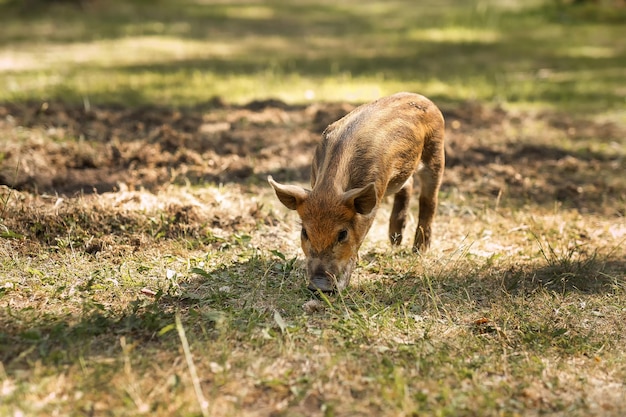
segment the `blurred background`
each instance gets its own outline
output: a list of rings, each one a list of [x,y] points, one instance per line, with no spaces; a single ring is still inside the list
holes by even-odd
[[[399,0],[389,1],[355,0],[152,0],[0,0],[0,102],[19,102],[37,100],[59,100],[70,103],[134,105],[153,104],[184,108],[221,99],[232,104],[271,98],[294,104],[321,101],[361,102],[404,89],[423,93],[440,103],[473,100],[518,106],[543,106],[590,114],[600,114],[623,121],[626,104],[626,1],[620,0],[445,0],[434,2]]]

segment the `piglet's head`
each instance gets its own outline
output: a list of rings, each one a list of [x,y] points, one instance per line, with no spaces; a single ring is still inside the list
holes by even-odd
[[[348,285],[352,271],[356,263],[359,248],[372,223],[378,198],[374,182],[363,187],[344,191],[321,189],[308,190],[298,186],[278,184],[270,175],[268,180],[282,204],[292,210],[296,210],[302,222],[301,245],[306,257],[308,288],[315,291],[331,292],[344,289]]]

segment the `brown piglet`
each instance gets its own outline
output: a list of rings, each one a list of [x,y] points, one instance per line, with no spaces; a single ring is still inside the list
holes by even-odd
[[[437,206],[438,194],[444,169],[444,119],[439,109],[426,97],[411,93],[398,93],[358,107],[344,117],[326,128],[313,157],[311,173],[311,190],[294,185],[279,184],[268,176],[268,181],[274,189],[279,200],[289,209],[296,210],[302,222],[301,243],[306,259],[309,290],[331,292],[346,288],[358,257],[358,251],[373,222],[376,211],[385,196],[394,195],[394,201],[389,223],[389,237],[392,244],[397,245],[401,243],[413,186],[413,175],[416,171],[420,179],[419,217],[413,248],[415,252],[423,252],[430,246],[431,226]]]

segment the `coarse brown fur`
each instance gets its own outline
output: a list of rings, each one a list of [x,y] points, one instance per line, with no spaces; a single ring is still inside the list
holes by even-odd
[[[313,157],[311,173],[311,191],[298,186],[278,184],[269,176],[268,181],[273,187],[279,199],[285,206],[298,212],[302,222],[302,247],[307,259],[307,272],[310,289],[326,291],[341,290],[347,286],[361,245],[372,224],[376,211],[384,196],[395,195],[389,226],[389,237],[392,244],[401,244],[413,183],[413,173],[417,172],[420,180],[419,217],[413,248],[417,252],[424,252],[430,246],[432,221],[437,207],[437,197],[444,169],[444,119],[438,108],[428,98],[412,93],[399,93],[358,107],[346,116],[327,127]]]

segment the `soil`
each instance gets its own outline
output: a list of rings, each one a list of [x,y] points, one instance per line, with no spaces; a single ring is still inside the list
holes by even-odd
[[[277,100],[255,101],[242,106],[230,105],[217,99],[201,107],[184,109],[156,107],[131,108],[74,106],[55,102],[16,104],[0,104],[0,183],[21,192],[67,196],[141,189],[156,192],[174,184],[237,183],[246,186],[264,184],[268,174],[280,181],[308,182],[310,159],[321,132],[328,125],[355,107],[347,103],[328,103],[305,106],[291,106]],[[626,182],[624,178],[624,127],[613,123],[601,123],[556,113],[511,111],[478,103],[469,102],[442,109],[447,123],[446,172],[442,192],[457,192],[467,195],[502,199],[523,204],[552,204],[556,201],[583,211],[625,216]]]

